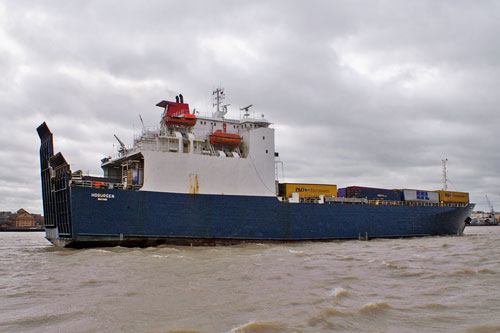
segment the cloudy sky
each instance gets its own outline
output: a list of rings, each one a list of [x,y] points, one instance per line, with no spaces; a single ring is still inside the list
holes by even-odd
[[[139,113],[148,125],[158,124],[161,112],[156,103],[182,93],[188,103],[202,113],[212,111],[212,90],[220,85],[225,88],[231,116],[239,118],[239,108],[251,104],[256,115],[264,114],[276,130],[276,148],[284,165],[284,180],[293,181],[398,188],[441,189],[441,159],[448,158],[449,189],[470,192],[479,209],[487,209],[485,194],[500,211],[500,134],[500,2],[494,1],[177,1],[80,0],[41,1],[1,0],[0,5],[0,210],[16,210],[21,207],[37,213],[42,213],[37,126],[45,120],[54,135],[55,151],[62,151],[72,168],[100,175],[100,158],[113,152],[115,133],[128,144],[140,127]]]

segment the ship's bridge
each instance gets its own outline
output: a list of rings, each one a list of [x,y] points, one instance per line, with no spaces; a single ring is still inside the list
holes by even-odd
[[[160,124],[155,127],[144,127],[141,133],[135,137],[132,145],[127,147],[120,141],[118,156],[104,158],[101,162],[105,177],[120,179],[125,187],[144,190],[186,193],[195,193],[273,196],[276,194],[274,180],[274,130],[269,127],[270,123],[265,118],[250,118],[248,112],[240,119],[224,118],[225,112],[217,112],[212,115],[202,116],[198,113],[190,113],[188,104],[178,97],[175,102],[163,101],[156,105],[164,108]]]

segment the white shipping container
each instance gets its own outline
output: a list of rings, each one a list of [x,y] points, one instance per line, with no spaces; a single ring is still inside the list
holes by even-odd
[[[405,190],[407,189],[403,190],[403,197],[405,201],[420,202],[440,203],[439,202],[439,194],[438,192],[419,190]]]

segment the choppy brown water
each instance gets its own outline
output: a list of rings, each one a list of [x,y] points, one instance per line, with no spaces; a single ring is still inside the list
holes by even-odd
[[[423,332],[500,332],[500,227],[468,227],[464,237],[441,237],[280,245],[256,244],[227,247],[165,247],[141,249],[109,248],[76,250],[53,248],[43,237],[43,233],[0,233],[0,331],[11,332],[322,332],[338,331]]]

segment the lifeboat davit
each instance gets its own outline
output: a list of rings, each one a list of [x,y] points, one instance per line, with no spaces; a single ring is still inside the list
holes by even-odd
[[[237,134],[225,133],[220,130],[217,130],[209,136],[210,142],[211,144],[216,145],[221,145],[233,147],[237,147],[240,146],[241,142],[241,137]]]
[[[197,120],[196,116],[192,114],[187,114],[180,116],[175,116],[169,115],[167,114],[164,118],[164,120],[167,125],[188,126],[190,127],[195,125]]]

